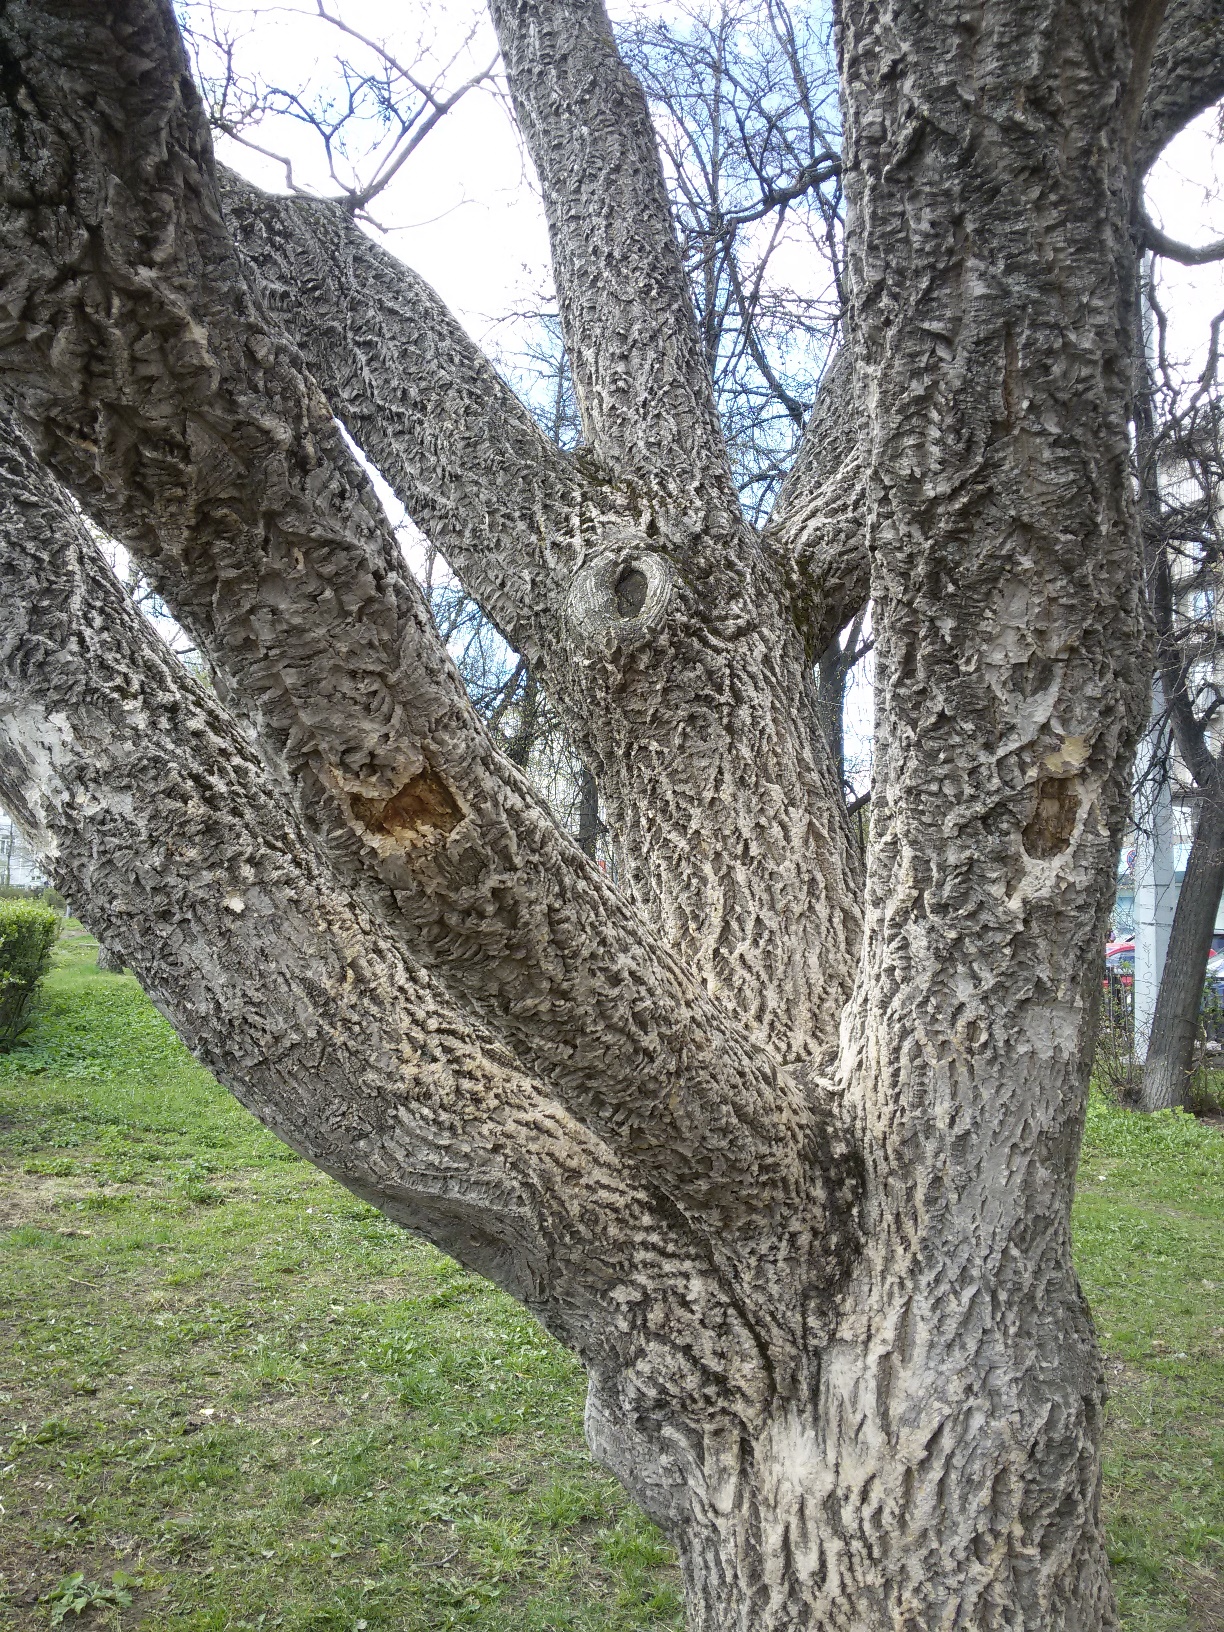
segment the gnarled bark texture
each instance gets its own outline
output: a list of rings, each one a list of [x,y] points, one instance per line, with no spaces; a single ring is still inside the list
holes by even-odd
[[[587,446],[570,456],[550,446],[431,291],[327,202],[267,197],[217,167],[166,0],[11,0],[0,8],[0,792],[191,1046],[255,1113],[342,1182],[522,1299],[588,1366],[590,1444],[677,1542],[699,1632],[1095,1632],[1114,1623],[1098,1511],[1101,1366],[1070,1260],[1069,1217],[1105,917],[1145,685],[1127,440],[1137,136],[1179,119],[1176,18],[1114,0],[1025,0],[1003,8],[847,0],[840,17],[850,298],[847,339],[774,517],[758,535],[735,501],[642,94],[620,61],[600,0],[491,0],[516,112],[541,181]],[[338,419],[550,689],[602,791],[622,885],[614,890],[479,725]],[[865,904],[811,667],[870,592],[876,611],[879,733]],[[128,548],[207,658],[215,694],[178,669],[109,575],[66,492]],[[1154,41],[1160,105],[1142,101]]]

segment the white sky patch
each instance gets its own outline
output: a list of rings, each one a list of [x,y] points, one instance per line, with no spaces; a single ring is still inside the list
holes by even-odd
[[[1224,153],[1219,134],[1220,111],[1211,108],[1180,133],[1153,165],[1145,187],[1146,203],[1153,222],[1175,240],[1196,247],[1224,240]],[[1167,344],[1170,357],[1187,378],[1199,374],[1204,364],[1212,319],[1224,309],[1224,262],[1191,269],[1164,258],[1158,262],[1158,298],[1169,319]]]

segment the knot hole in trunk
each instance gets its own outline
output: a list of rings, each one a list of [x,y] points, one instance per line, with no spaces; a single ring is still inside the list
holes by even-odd
[[[636,617],[641,613],[646,601],[648,589],[648,581],[644,572],[637,565],[627,565],[622,570],[614,587],[618,615],[622,618]]]
[[[650,548],[645,536],[627,532],[581,565],[570,585],[567,607],[570,626],[583,644],[625,649],[643,644],[662,626],[674,586],[674,571],[665,556]]]

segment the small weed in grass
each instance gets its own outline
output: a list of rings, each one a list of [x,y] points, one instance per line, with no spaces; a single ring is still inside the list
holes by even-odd
[[[50,1606],[50,1626],[61,1625],[69,1614],[80,1616],[84,1611],[96,1608],[120,1608],[130,1606],[132,1599],[127,1587],[139,1584],[138,1580],[116,1570],[109,1586],[88,1582],[82,1572],[77,1572],[63,1579],[45,1597]]]

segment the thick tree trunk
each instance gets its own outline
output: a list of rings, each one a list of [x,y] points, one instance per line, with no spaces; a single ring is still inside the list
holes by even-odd
[[[1130,147],[1152,14],[1108,0],[1019,0],[1008,7],[848,0],[840,17],[851,306],[841,422],[827,401],[775,524],[759,537],[737,512],[643,103],[595,0],[493,0],[511,88],[541,178],[589,448],[574,458],[546,445],[432,296],[329,207],[216,187],[208,136],[164,0],[30,0],[0,10],[0,370],[36,445],[0,428],[0,788],[189,1043],[257,1114],[344,1183],[522,1298],[588,1365],[590,1444],[679,1544],[694,1632],[1098,1632],[1114,1623],[1098,1510],[1101,1366],[1071,1261],[1069,1221],[1105,922],[1145,686],[1127,424],[1131,336]],[[475,720],[319,386],[556,695],[605,798],[628,895],[612,890]],[[878,737],[863,951],[849,1004],[861,920],[840,795],[810,673],[822,629],[863,596],[869,562],[877,641]],[[213,664],[219,697],[178,672],[108,573],[47,468],[132,548]]]
[[[820,1462],[837,1467],[837,1589],[813,1586],[820,1626],[1096,1628],[1113,1620],[1097,1493],[1102,1381],[1091,1325],[1072,1267],[1069,1218],[1098,985],[1097,962],[1127,798],[1126,761],[1142,710],[1144,667],[1137,658],[1141,575],[1131,495],[1127,418],[1133,273],[1126,118],[1132,55],[1121,16],[1107,4],[984,7],[969,26],[958,7],[851,3],[841,14],[852,355],[867,424],[867,530],[876,636],[877,725],[864,963],[844,1034],[840,1079],[855,1097],[866,1172],[865,1249],[821,1373]]]
[[[1206,965],[1224,884],[1224,790],[1218,770],[1203,794],[1199,816],[1177,905],[1146,1051],[1140,1094],[1140,1108],[1148,1112],[1186,1104],[1203,995]]]

